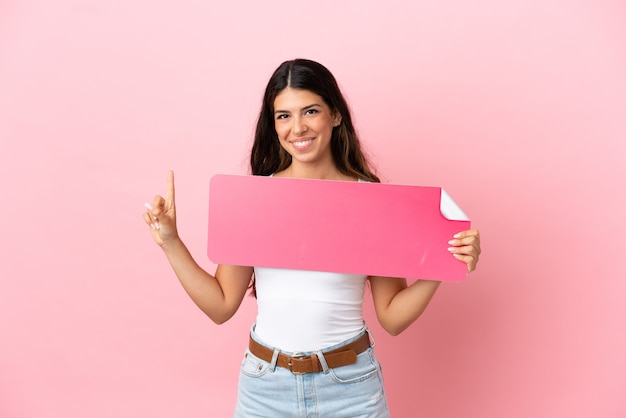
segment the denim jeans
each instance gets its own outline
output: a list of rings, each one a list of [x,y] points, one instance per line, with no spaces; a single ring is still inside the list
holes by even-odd
[[[357,362],[351,365],[329,369],[324,361],[323,353],[340,347],[359,338],[366,330],[358,335],[337,345],[316,352],[322,365],[323,371],[316,373],[294,374],[289,370],[275,365],[278,351],[275,350],[273,361],[269,363],[256,357],[247,350],[241,365],[235,418],[261,417],[266,418],[358,418],[384,418],[389,416],[384,390],[381,368],[371,346],[357,356]],[[267,346],[252,331],[251,336],[258,342]],[[309,355],[314,352],[296,354]],[[282,353],[289,355],[296,353]]]

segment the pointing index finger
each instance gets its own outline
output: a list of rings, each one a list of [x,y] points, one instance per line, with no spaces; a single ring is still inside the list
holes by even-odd
[[[169,170],[168,175],[166,193],[166,201],[170,204],[174,205],[175,195],[174,178],[174,174],[173,170]]]

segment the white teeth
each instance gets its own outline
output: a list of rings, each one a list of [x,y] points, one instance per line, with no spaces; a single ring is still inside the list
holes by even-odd
[[[294,145],[299,146],[303,146],[312,141],[310,140],[307,140],[303,141],[293,142]]]

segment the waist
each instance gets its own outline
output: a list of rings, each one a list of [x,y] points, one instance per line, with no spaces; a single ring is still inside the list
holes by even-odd
[[[271,303],[259,303],[255,331],[261,341],[269,342],[271,346],[287,351],[312,352],[321,348],[335,345],[352,337],[362,331],[365,325],[360,304],[356,306],[331,307],[326,304],[314,307],[306,301],[291,301],[287,302],[278,300]]]
[[[249,345],[249,351],[255,356],[267,362],[289,370],[295,374],[315,373],[330,368],[336,368],[356,363],[357,355],[368,349],[371,345],[369,334],[367,329],[357,336],[338,345],[314,352],[308,353],[303,353],[283,352],[277,349],[265,345],[254,338],[254,332],[251,333]]]

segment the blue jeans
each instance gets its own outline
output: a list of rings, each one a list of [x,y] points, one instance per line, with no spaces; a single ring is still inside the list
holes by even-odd
[[[277,350],[270,346],[275,352],[273,361],[269,363],[256,357],[247,350],[241,365],[235,418],[261,417],[266,418],[342,418],[384,418],[389,416],[383,385],[381,368],[375,356],[372,346],[358,355],[356,364],[329,369],[323,357],[323,353],[340,347],[359,338],[366,330],[358,335],[337,345],[316,352],[322,365],[323,371],[317,373],[293,374],[290,370],[276,366]],[[267,346],[252,331],[251,336],[256,341]],[[314,352],[297,354],[310,355]],[[288,355],[296,354],[282,352]]]

